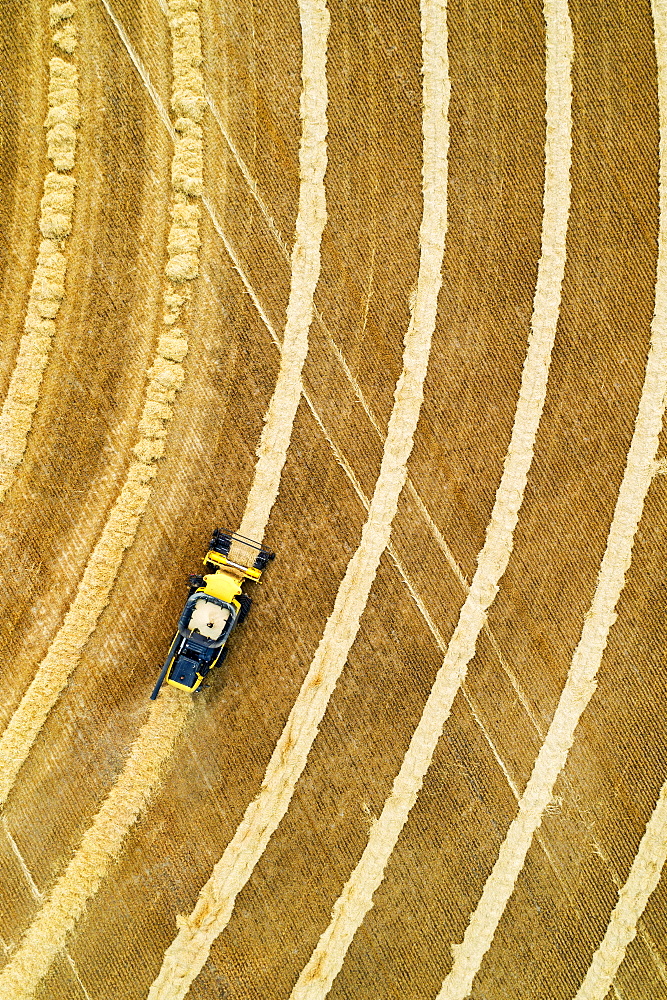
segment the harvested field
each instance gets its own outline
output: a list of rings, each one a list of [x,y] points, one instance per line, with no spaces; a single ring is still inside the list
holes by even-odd
[[[663,547],[667,541],[667,459],[663,422],[667,385],[667,2],[362,0],[70,0],[48,3],[0,4],[1,157],[0,543],[2,559],[0,789],[0,1000],[265,1000],[656,1000],[667,997],[667,644]],[[253,609],[205,692],[192,696],[167,688],[148,700],[187,591],[215,526],[253,536],[278,553],[253,593]]]

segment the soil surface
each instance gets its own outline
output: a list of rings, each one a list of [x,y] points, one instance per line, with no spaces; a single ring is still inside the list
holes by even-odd
[[[329,995],[334,1000],[435,1000],[500,850],[559,700],[592,601],[636,420],[651,336],[658,251],[659,115],[654,29],[649,2],[572,0],[572,186],[562,298],[547,393],[509,563],[422,787]],[[254,591],[252,613],[232,639],[226,663],[196,702],[153,795],[37,991],[40,1000],[133,1000],[146,996],[168,947],[256,795],[323,632],[368,513],[341,459],[368,501],[378,478],[419,268],[422,201],[422,38],[418,0],[329,0],[327,214],[303,388],[285,464],[264,542],[278,553]],[[0,827],[0,963],[9,960],[122,770],[187,592],[213,529],[239,526],[253,479],[258,444],[280,366],[279,342],[285,329],[298,205],[302,39],[297,0],[201,0],[204,195],[200,223],[199,268],[178,321],[190,345],[147,505],[116,575],[110,598],[8,794]],[[77,64],[81,113],[73,175],[77,182],[63,295],[24,455],[0,508],[2,726],[7,725],[56,636],[128,474],[163,318],[174,147],[159,106],[171,115],[172,55],[169,24],[159,0],[109,0],[75,0],[78,45],[70,55],[54,47],[47,3],[0,4],[0,213],[1,391],[6,393],[18,354],[39,244],[40,201],[49,164],[45,136],[50,60],[56,55]],[[392,547],[446,649],[467,594],[433,534],[439,532],[468,584],[475,573],[509,444],[529,337],[540,253],[545,175],[545,18],[539,2],[448,0],[449,105],[448,222],[442,282],[419,423],[392,534]],[[474,1000],[572,1000],[604,934],[667,774],[665,575],[667,477],[654,476],[592,698],[581,718],[566,765],[470,993]],[[287,1000],[360,856],[392,786],[445,654],[393,558],[385,551],[352,647],[289,805],[188,994],[194,1000]],[[667,877],[662,875],[607,996],[627,1000],[667,998]]]

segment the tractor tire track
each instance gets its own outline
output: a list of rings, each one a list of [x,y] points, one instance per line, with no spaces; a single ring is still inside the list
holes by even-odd
[[[639,922],[651,895],[659,882],[667,856],[667,783],[665,783],[645,831],[635,857],[627,880],[620,890],[618,901],[613,911],[602,941],[597,949],[584,979],[574,1000],[604,1000],[612,986],[617,972],[625,956],[626,950],[637,934]],[[662,24],[660,30],[661,34],[666,30],[667,24]],[[654,10],[659,9],[654,1]]]

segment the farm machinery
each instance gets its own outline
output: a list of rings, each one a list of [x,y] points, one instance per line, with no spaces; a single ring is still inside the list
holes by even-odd
[[[275,557],[274,553],[264,549],[257,543],[236,533],[230,535],[215,528],[204,562],[206,576],[189,576],[189,594],[177,626],[177,630],[154,689],[150,697],[155,701],[164,682],[190,694],[200,689],[205,678],[211,669],[223,663],[227,653],[227,642],[234,629],[246,619],[252,602],[250,597],[241,591],[245,580],[258,582],[268,562]]]

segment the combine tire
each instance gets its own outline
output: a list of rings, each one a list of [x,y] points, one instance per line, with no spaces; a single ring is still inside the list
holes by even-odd
[[[238,598],[241,607],[238,615],[237,624],[240,625],[245,621],[251,606],[252,602],[251,598],[242,594]]]

